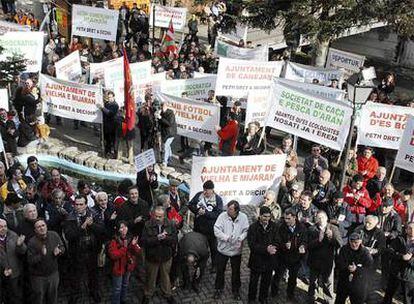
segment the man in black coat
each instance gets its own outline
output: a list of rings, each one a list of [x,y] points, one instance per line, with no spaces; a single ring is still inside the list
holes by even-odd
[[[338,229],[335,225],[328,223],[328,218],[326,213],[322,210],[319,210],[316,216],[316,225],[310,227],[308,233],[308,251],[309,253],[307,262],[310,269],[310,282],[308,292],[309,303],[315,303],[315,292],[317,288],[317,281],[322,289],[327,303],[333,304],[334,300],[333,283],[333,271],[334,261],[337,250],[342,245],[342,239]]]
[[[351,304],[360,304],[364,303],[367,293],[368,273],[370,267],[372,266],[373,260],[367,248],[362,245],[362,236],[355,232],[350,235],[348,244],[342,247],[338,255],[336,267],[338,271],[338,281],[337,294],[335,304],[344,304],[349,296]]]
[[[155,114],[160,126],[161,135],[164,146],[164,153],[163,164],[167,167],[169,159],[172,155],[171,145],[174,139],[174,137],[177,133],[177,126],[174,112],[170,108],[169,110],[166,102],[163,102],[161,108],[161,114],[157,113]]]
[[[78,303],[79,290],[81,290],[81,285],[84,279],[85,271],[87,272],[88,286],[90,294],[95,302],[99,303],[101,299],[99,292],[98,278],[97,273],[97,263],[100,243],[99,241],[104,233],[104,225],[99,219],[87,206],[85,197],[76,195],[74,205],[74,210],[62,224],[64,234],[69,244],[68,249],[69,257],[71,261],[71,266],[70,282],[72,290],[70,299],[68,303]]]
[[[139,198],[139,192],[137,186],[131,186],[128,191],[128,199],[122,206],[119,210],[117,218],[118,221],[122,220],[128,223],[129,232],[134,236],[141,236],[145,223],[150,217],[150,213],[148,203],[143,200]]]
[[[277,296],[279,289],[279,283],[286,269],[289,269],[289,274],[287,290],[287,295],[288,299],[293,300],[294,298],[294,293],[297,283],[298,272],[301,266],[301,262],[306,252],[307,240],[307,231],[306,226],[297,220],[296,212],[290,208],[284,211],[284,222],[280,225],[278,242],[277,246],[279,250],[278,255],[278,268],[275,273],[272,284],[272,296]]]
[[[318,209],[323,210],[327,213],[329,212],[328,210],[333,201],[333,197],[337,190],[334,184],[330,180],[331,174],[328,170],[324,170],[320,173],[318,182],[311,183],[310,188],[311,193],[312,191],[312,202]]]
[[[189,287],[198,292],[198,286],[201,281],[203,275],[205,271],[206,265],[209,255],[209,250],[207,238],[203,234],[196,232],[189,232],[183,236],[179,243],[179,255],[184,284],[184,287]]]
[[[115,146],[116,135],[117,125],[117,118],[119,107],[115,100],[115,96],[113,92],[109,91],[106,96],[107,96],[104,106],[98,105],[102,111],[103,115],[103,130],[105,146],[105,153],[106,155],[114,153],[113,155],[116,155]]]
[[[259,213],[259,220],[250,225],[247,236],[248,243],[250,250],[250,256],[248,266],[250,269],[250,278],[248,299],[250,303],[254,303],[256,299],[258,282],[260,278],[259,303],[267,303],[269,288],[271,282],[272,274],[274,268],[277,249],[277,237],[278,235],[277,226],[271,219],[271,210],[265,206],[261,206]]]
[[[376,174],[376,175],[367,182],[366,188],[370,195],[371,199],[375,199],[377,193],[380,193],[384,187],[388,182],[388,180],[386,176],[386,168],[384,167],[378,167]]]
[[[405,235],[393,239],[390,245],[392,264],[391,271],[387,286],[383,304],[391,304],[392,302],[393,296],[397,290],[400,284],[402,284],[404,296],[404,303],[414,303],[414,226],[414,222],[409,222],[406,227]]]
[[[145,251],[147,274],[147,278],[144,290],[144,296],[143,304],[147,304],[154,293],[158,273],[160,278],[161,291],[169,304],[175,304],[176,302],[171,293],[170,271],[173,257],[175,255],[177,243],[178,242],[176,229],[174,224],[165,218],[165,211],[163,207],[157,206],[154,211],[154,217],[145,223],[145,227],[142,234],[141,243]]]
[[[223,203],[222,199],[219,195],[214,192],[214,184],[210,179],[203,184],[203,190],[195,195],[191,200],[188,205],[188,206],[191,211],[195,215],[194,224],[194,231],[199,232],[206,236],[208,240],[209,244],[210,251],[212,264],[211,268],[213,272],[215,269],[215,260],[217,249],[216,238],[214,234],[214,225],[216,220],[223,210]]]

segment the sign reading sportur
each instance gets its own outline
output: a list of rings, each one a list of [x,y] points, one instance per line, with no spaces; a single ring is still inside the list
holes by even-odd
[[[119,12],[115,10],[86,6],[77,5],[73,5],[72,10],[72,35],[87,37],[112,41],[116,41],[118,22]]]
[[[408,115],[407,120],[406,126],[403,134],[396,158],[395,162],[395,166],[402,168],[411,172],[414,172],[414,115]]]
[[[329,49],[327,60],[325,67],[333,69],[344,69],[344,76],[348,77],[353,74],[359,72],[361,67],[364,65],[365,57],[363,56],[347,52],[332,48]]]
[[[414,108],[397,106],[377,103],[368,103],[362,107],[360,122],[358,126],[358,144],[389,149],[399,149],[402,136],[408,120],[408,115],[414,115]]]
[[[168,28],[171,20],[172,19],[174,30],[180,30],[184,28],[186,24],[187,8],[172,7],[157,5],[152,5],[151,10],[149,21],[151,26],[153,26],[153,20],[154,20],[153,16],[154,6],[155,8],[155,26],[158,27]]]
[[[99,104],[103,106],[102,89],[98,86],[93,86],[60,80],[40,73],[40,90],[43,103],[43,111],[57,116],[89,122],[102,122],[102,111],[96,106]]]
[[[267,62],[240,60],[221,57],[219,63],[217,76],[216,93],[217,96],[230,96],[240,98],[246,98],[249,92],[255,90],[265,90],[270,88],[273,77],[279,77],[281,71],[283,66],[283,61],[273,61]]]
[[[339,101],[333,100],[326,100],[321,97],[313,95],[308,92],[275,81],[271,89],[269,100],[273,102],[267,118],[266,125],[279,130],[293,134],[311,141],[316,142],[336,150],[342,151],[349,131],[350,121],[352,113],[351,107]]]
[[[243,205],[251,204],[256,205],[262,201],[264,193],[269,189],[276,190],[280,182],[280,179],[285,167],[286,155],[267,155],[243,156],[221,157],[193,157],[193,161],[191,174],[190,199],[198,192],[203,190],[202,186],[205,181],[210,180],[214,182],[215,188],[215,192],[221,196],[227,201],[236,200]]]
[[[4,60],[8,57],[11,57],[15,54],[19,54],[23,56],[26,60],[26,68],[25,72],[31,73],[35,73],[40,71],[42,67],[43,46],[44,32],[8,32],[0,37],[0,46],[4,48],[3,52],[0,56],[0,61]]]
[[[213,104],[175,97],[160,93],[156,93],[155,97],[162,103],[166,102],[169,108],[174,111],[177,125],[177,132],[179,135],[195,139],[200,141],[204,141],[214,143],[218,143],[218,136],[214,127],[219,125],[220,115],[220,107]]]
[[[319,83],[325,85],[329,85],[332,79],[336,79],[340,81],[343,75],[343,71],[335,69],[327,69],[321,68],[290,62],[288,62],[286,66],[285,77],[287,79],[303,82],[312,83],[313,79],[318,79]]]

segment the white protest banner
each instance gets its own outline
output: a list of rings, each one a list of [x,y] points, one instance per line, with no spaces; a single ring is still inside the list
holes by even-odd
[[[119,11],[110,9],[87,6],[79,5],[72,5],[72,36],[80,36],[112,41],[116,41],[116,39],[118,24]]]
[[[400,145],[395,161],[395,166],[414,173],[414,115],[408,115],[406,126],[404,130]]]
[[[296,81],[286,79],[282,78],[276,78],[277,82],[291,86],[308,92],[314,95],[320,96],[326,99],[334,99],[340,101],[348,102],[345,98],[345,91],[324,86],[312,84],[310,83],[304,83]]]
[[[273,77],[279,77],[281,71],[284,64],[284,61],[271,61],[267,62],[253,61],[231,59],[221,57],[219,61],[217,77],[216,92],[216,96],[228,96],[240,98],[246,98],[249,92],[257,90],[269,90]]]
[[[218,143],[218,136],[214,128],[219,125],[220,115],[220,108],[218,105],[186,99],[176,97],[156,92],[155,97],[162,103],[166,102],[169,108],[174,111],[177,125],[177,132],[179,135],[202,141],[214,143]]]
[[[130,64],[131,75],[136,99],[144,99],[146,85],[151,81],[151,61],[149,60],[147,61],[134,63]],[[112,65],[104,71],[105,85],[106,88],[112,90],[115,94],[115,98],[117,102],[122,107],[124,103],[124,74],[123,65],[119,66]]]
[[[198,192],[203,190],[202,186],[205,181],[210,180],[214,182],[215,188],[215,192],[227,201],[236,200],[243,205],[249,205],[247,204],[258,205],[263,199],[263,194],[269,189],[276,190],[280,182],[281,175],[283,174],[286,158],[286,154],[279,155],[265,155],[243,156],[221,157],[193,157],[193,161],[191,174],[190,199]]]
[[[113,69],[115,68],[122,69],[123,72],[123,57],[99,63],[90,63],[89,82],[91,84],[98,81],[101,83],[99,84],[105,85],[105,71],[109,69]]]
[[[375,103],[370,102],[362,107],[360,121],[358,127],[358,136],[357,143],[361,145],[391,149],[399,149],[401,138],[408,119],[408,115],[414,115],[414,108]]]
[[[186,26],[186,22],[187,8],[171,7],[158,5],[154,5],[151,7],[151,11],[149,19],[150,25],[153,26],[153,20],[154,20],[153,16],[154,6],[155,8],[155,26],[158,27],[168,28],[172,18],[173,26],[174,30],[182,30]]]
[[[264,126],[267,118],[269,105],[269,90],[263,91],[251,91],[248,96],[246,110],[245,125],[246,129],[250,122],[256,121],[261,125],[259,126]]]
[[[321,97],[313,95],[308,92],[275,81],[272,87],[269,99],[272,103],[266,122],[266,125],[276,129],[284,131],[339,151],[343,149],[349,130],[352,111],[351,107],[339,101],[333,100],[327,100]]]
[[[8,90],[6,89],[0,89],[0,109],[6,109],[4,110],[9,111],[9,105]]]
[[[182,97],[190,99],[196,100],[200,100],[207,99],[209,90],[215,90],[216,82],[216,76],[210,76],[212,77],[194,78],[188,79],[168,80],[162,81],[159,85],[160,92],[166,94],[177,97]],[[183,94],[187,95],[184,97]]]
[[[329,48],[328,55],[325,67],[332,69],[343,69],[345,78],[347,78],[351,75],[359,72],[361,67],[364,65],[365,57],[363,56],[347,52],[332,48]]]
[[[150,166],[155,164],[156,163],[155,154],[153,149],[150,149],[145,151],[142,153],[138,154],[135,158],[135,163],[136,171],[139,172]]]
[[[320,83],[318,84],[329,85],[332,79],[337,79],[340,83],[343,75],[343,71],[338,70],[334,69],[327,69],[305,65],[300,64],[291,62],[288,62],[286,66],[285,74],[284,78],[301,82],[312,83],[313,79],[317,79]]]
[[[103,106],[103,101],[102,90],[100,86],[97,86],[82,84],[60,80],[40,73],[39,83],[40,81],[40,90],[43,103],[43,111],[57,116],[89,122],[102,122],[102,111],[97,106],[98,104]]]
[[[240,40],[243,40],[245,43],[247,39],[247,34],[248,30],[247,26],[241,25],[242,24],[237,24],[234,30],[228,33],[224,33],[220,32],[218,37],[233,41],[237,43],[239,43]]]
[[[269,53],[269,49],[267,45],[266,45],[252,49],[248,48],[243,48],[236,46],[230,44],[224,41],[216,39],[216,46],[214,50],[214,53],[216,56],[230,58],[247,60],[264,61],[268,61]]]
[[[196,70],[193,74],[194,79],[195,78],[199,78],[213,76],[217,76],[217,74],[208,73],[204,73],[196,72]]]
[[[8,32],[0,37],[0,46],[4,48],[4,49],[0,56],[0,61],[5,60],[9,57],[11,57],[15,54],[22,55],[26,60],[26,68],[25,72],[31,73],[35,73],[41,71],[42,65],[43,48],[44,32]]]
[[[17,23],[8,22],[0,20],[0,35],[2,35],[8,32],[27,32],[31,30],[30,26],[15,24]]]
[[[67,56],[55,63],[56,74],[56,78],[69,81],[75,82],[79,82],[82,75],[82,70],[79,51],[73,52]]]

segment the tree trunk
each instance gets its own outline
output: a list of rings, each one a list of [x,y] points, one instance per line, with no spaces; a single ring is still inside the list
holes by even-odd
[[[315,45],[316,47],[314,61],[314,65],[318,67],[324,67],[325,65],[329,47],[330,41],[328,40],[324,40],[326,41],[316,41]]]

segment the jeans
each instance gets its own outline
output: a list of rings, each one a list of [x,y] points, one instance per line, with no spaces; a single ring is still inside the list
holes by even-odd
[[[172,152],[171,145],[174,139],[174,137],[171,137],[167,139],[164,144],[164,157],[163,164],[167,166],[169,160],[172,155]]]
[[[124,275],[120,276],[113,276],[112,280],[112,284],[113,288],[111,304],[118,304],[125,300],[129,283],[130,276],[130,272],[126,272]]]

